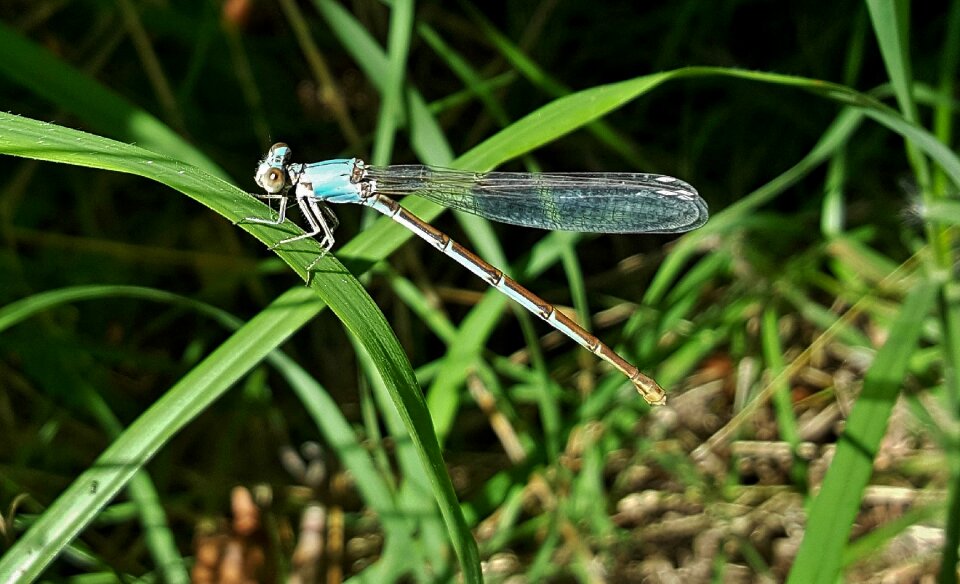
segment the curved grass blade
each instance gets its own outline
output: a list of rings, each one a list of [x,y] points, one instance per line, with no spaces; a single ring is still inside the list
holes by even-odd
[[[295,289],[283,295],[200,364],[139,420],[153,429],[148,433],[138,424],[136,446],[118,440],[57,502],[18,544],[16,555],[9,552],[0,562],[0,577],[39,573],[51,556],[41,556],[38,550],[59,551],[131,477],[134,470],[146,462],[185,420],[197,415],[275,347],[327,305],[362,343],[381,373],[421,458],[468,582],[480,581],[477,547],[464,521],[435,437],[429,415],[408,360],[384,318],[362,286],[336,259],[328,255],[319,262],[307,289]],[[0,117],[0,153],[130,173],[151,178],[180,191],[232,220],[264,213],[264,205],[229,184],[198,169],[142,149],[89,134],[3,113]],[[320,252],[319,243],[304,239],[301,244],[279,250],[279,255],[305,279],[308,265]],[[268,244],[282,237],[281,229],[249,225],[240,226]],[[57,525],[58,545],[44,545],[51,533],[49,522]],[[94,476],[98,477],[98,494],[91,496],[84,490]],[[172,408],[182,410],[179,420],[168,415]],[[136,430],[132,425],[125,436]]]
[[[147,149],[170,156],[199,167],[221,178],[227,178],[226,173],[207,157],[158,119],[81,71],[71,66],[7,26],[0,21],[0,54],[5,55],[0,61],[0,71],[35,93],[78,117],[93,128],[122,140],[139,144]]]
[[[157,571],[166,582],[181,583],[189,582],[185,561],[178,551],[156,488],[149,474],[144,470],[132,476],[127,486],[127,491],[132,502],[136,505],[144,535],[145,546],[153,557]],[[89,286],[78,289],[62,289],[42,293],[8,304],[0,309],[0,333],[12,326],[41,312],[63,304],[82,299],[95,299],[124,294],[123,287],[99,286]],[[81,379],[76,379],[70,384],[81,393],[76,399],[99,424],[111,439],[116,439],[123,431],[122,425],[99,394]],[[149,294],[152,290],[140,289],[131,294]],[[75,374],[75,371],[66,371],[66,375]],[[65,375],[61,370],[57,375]]]
[[[103,453],[92,466],[76,479],[0,559],[0,582],[34,581],[68,543],[74,539],[173,435],[207,408],[274,348],[296,330],[283,325],[287,323],[303,324],[313,316],[313,304],[319,302],[309,290],[304,290],[308,298],[291,298],[291,293],[283,296],[239,330],[192,370],[122,433]]]
[[[290,384],[323,434],[327,445],[336,452],[338,458],[356,479],[356,484],[366,503],[381,520],[388,540],[409,541],[415,536],[416,524],[406,518],[410,511],[398,507],[392,492],[375,468],[353,429],[329,394],[317,381],[283,352],[276,349],[265,358]],[[0,334],[6,329],[51,308],[80,301],[119,298],[132,298],[181,306],[212,318],[230,331],[244,326],[242,321],[220,309],[200,301],[161,290],[136,286],[92,285],[66,288],[39,293],[0,308]],[[406,558],[410,558],[413,546],[405,546]],[[130,489],[137,487],[133,478]],[[430,559],[422,558],[424,565]],[[166,574],[166,580],[175,580]]]
[[[841,85],[802,77],[711,67],[689,67],[592,88],[553,101],[504,129],[454,161],[450,167],[486,171],[503,162],[526,153],[597,119],[669,81],[687,78],[724,77],[801,89],[848,106],[806,159],[741,203],[715,214],[704,227],[683,237],[660,271],[645,298],[645,303],[657,304],[686,261],[706,237],[724,232],[751,210],[769,201],[829,157],[856,130],[864,115],[871,118],[916,144],[937,162],[955,184],[960,185],[960,158],[925,129],[906,121],[896,112],[870,96]],[[428,391],[428,401],[441,439],[450,431],[459,401],[458,389],[464,382],[468,365],[478,358],[480,350],[506,303],[487,291],[485,297],[464,320],[456,341],[449,350],[442,369]],[[389,219],[378,219],[386,231],[374,230],[359,235],[340,251],[339,257],[372,261],[371,250],[397,246],[408,236],[400,226],[387,226]],[[418,199],[404,204],[427,222],[436,217],[443,209]],[[551,233],[541,241],[549,248],[561,234]]]

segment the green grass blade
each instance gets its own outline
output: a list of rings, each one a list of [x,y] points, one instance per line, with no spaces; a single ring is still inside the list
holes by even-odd
[[[314,4],[321,15],[327,20],[331,32],[350,54],[372,84],[383,94],[387,89],[387,81],[391,75],[389,58],[377,42],[349,11],[333,0],[314,0]],[[405,96],[411,145],[422,162],[437,165],[448,165],[454,156],[445,136],[421,95],[413,87],[407,87]],[[397,113],[403,121],[404,110],[400,109]]]
[[[655,304],[668,293],[673,282],[683,270],[685,264],[697,251],[704,238],[711,234],[721,233],[734,227],[744,218],[788,189],[834,155],[846,142],[860,126],[864,116],[856,110],[848,109],[840,113],[807,155],[793,166],[729,207],[713,214],[707,224],[699,230],[685,235],[660,267],[644,298],[644,303]]]
[[[359,363],[370,383],[384,424],[390,434],[395,445],[394,457],[402,480],[396,496],[399,508],[409,515],[415,525],[418,536],[415,546],[418,552],[417,559],[422,559],[421,565],[417,566],[417,560],[407,557],[406,562],[423,579],[428,572],[443,573],[451,568],[449,547],[443,537],[442,525],[437,514],[437,508],[430,494],[431,488],[412,443],[406,438],[409,434],[395,408],[390,407],[390,392],[368,355],[358,346]]]
[[[910,357],[916,349],[925,319],[934,306],[938,287],[933,281],[923,280],[909,294],[889,332],[887,341],[878,352],[865,378],[862,392],[848,418],[846,428],[839,442],[836,454],[819,492],[811,507],[804,539],[787,582],[813,582],[834,583],[839,576],[842,554],[847,542],[854,519],[859,509],[863,492],[872,472],[873,462],[886,429],[889,416],[908,370]]]
[[[694,78],[725,77],[806,90],[827,99],[862,110],[866,115],[912,142],[939,163],[956,185],[960,186],[960,158],[934,136],[875,99],[842,85],[802,77],[713,67],[687,67],[587,89],[550,102],[492,137],[457,160],[458,168],[486,169],[490,159],[508,160],[530,151],[591,122],[671,80]]]
[[[554,100],[499,132],[456,160],[457,168],[483,170],[531,151],[598,119],[655,88],[671,78],[684,75],[683,69],[672,72],[654,74],[588,89]]]
[[[156,488],[149,474],[143,470],[132,476],[127,488],[131,501],[135,504],[143,529],[146,546],[155,562],[158,571],[166,582],[189,582],[185,561],[178,551]],[[48,291],[8,304],[0,309],[0,332],[43,311],[69,302],[124,296],[192,302],[176,295],[144,288],[115,286],[86,286]],[[111,438],[115,438],[122,433],[123,427],[100,394],[81,379],[76,379],[70,384],[84,394],[77,397],[78,403],[82,403]],[[79,376],[72,370],[57,372],[62,377],[68,375]],[[54,363],[58,366],[68,364]]]
[[[411,511],[398,508],[390,489],[374,467],[359,439],[333,399],[306,371],[281,351],[275,351],[266,358],[290,384],[324,436],[325,443],[336,452],[337,457],[355,478],[357,487],[369,507],[380,518],[388,538],[403,541],[413,540],[417,525],[407,519]],[[133,298],[181,306],[212,318],[229,330],[239,329],[243,324],[239,319],[206,303],[160,290],[135,286],[95,285],[71,287],[39,293],[0,308],[0,334],[7,328],[54,307],[81,301],[120,298]],[[131,493],[135,488],[152,489],[152,486],[138,486],[136,477],[130,484]],[[149,525],[160,525],[154,518]],[[173,577],[165,576],[167,581],[172,581]]]
[[[913,81],[912,68],[909,56],[909,2],[905,0],[867,0],[867,5],[875,34],[900,108],[907,120],[917,121],[917,108],[913,96]]]
[[[377,129],[373,144],[373,154],[371,162],[381,165],[389,164],[393,156],[393,141],[402,118],[404,73],[407,69],[407,55],[410,51],[410,38],[413,33],[413,0],[396,0],[390,10],[390,31],[387,39],[389,64],[389,74],[384,85],[380,107],[380,115],[377,121]]]
[[[919,116],[914,94],[912,66],[910,59],[909,35],[910,29],[910,4],[908,0],[868,0],[867,5],[872,23],[897,102],[905,120],[913,125],[919,122]],[[907,154],[921,190],[925,196],[929,196],[930,172],[926,161],[911,140],[906,140]]]
[[[867,115],[902,136],[914,141],[937,162],[955,184],[960,185],[960,158],[927,131],[904,120],[900,115],[869,96],[840,85],[799,77],[711,67],[691,67],[646,76],[581,91],[553,101],[505,128],[455,160],[449,165],[456,168],[484,171],[531,151],[575,130],[643,95],[669,80],[686,78],[725,77],[802,89],[857,109],[841,114],[804,163],[796,167],[746,201],[734,205],[724,214],[715,214],[703,228],[686,236],[681,245],[683,252],[670,257],[686,257],[703,238],[728,228],[737,218],[767,202],[801,177],[825,157],[833,154],[839,143],[847,139],[859,124],[862,115]],[[338,255],[363,264],[375,263],[396,249],[413,235],[387,218],[381,218],[377,229],[357,235]],[[407,208],[429,222],[442,212],[441,208],[422,199],[406,203]],[[666,289],[662,280],[648,294],[648,299],[660,297]]]
[[[941,303],[944,339],[945,384],[955,407],[960,397],[960,306],[953,300],[958,294],[956,282],[949,282],[944,285]],[[945,532],[944,554],[941,562],[940,581],[944,584],[952,584],[958,581],[957,566],[960,561],[960,469],[952,465],[952,474],[948,491],[948,519]],[[940,96],[955,96],[958,66],[960,62],[960,2],[953,2],[949,9],[943,47],[940,51],[939,82],[938,87]],[[939,99],[935,106],[933,123],[934,131],[943,143],[952,145],[957,109],[950,100]],[[956,189],[951,188],[942,172],[938,168],[933,177],[932,196],[924,202],[929,208],[946,201],[945,197],[956,193]],[[945,233],[940,240],[944,255],[941,264],[949,270],[957,263],[956,252],[956,234]],[[960,210],[955,205],[949,219],[940,219],[940,226],[955,224],[960,216]]]
[[[464,522],[437,443],[427,411],[411,367],[382,314],[359,283],[330,255],[319,262],[307,289],[296,289],[282,296],[268,309],[210,356],[167,395],[177,395],[180,402],[158,401],[159,411],[143,417],[166,428],[180,428],[177,420],[191,419],[259,361],[263,356],[318,312],[326,303],[362,342],[381,373],[421,458],[468,581],[479,581],[479,562],[474,541]],[[151,178],[180,191],[234,221],[249,216],[265,216],[265,206],[229,184],[194,167],[138,148],[92,135],[7,114],[0,114],[0,153],[130,173]],[[129,461],[134,471],[173,433],[140,437],[134,444],[119,440],[102,456],[108,467],[95,467],[83,476],[88,480],[96,480],[113,495],[133,474],[115,466],[118,460]],[[56,525],[65,537],[57,551],[87,523],[107,499],[82,495],[89,482],[79,489],[71,491],[59,500],[75,506],[79,497],[88,504],[69,513],[57,512]],[[306,240],[279,251],[279,255],[305,279],[307,266],[320,251],[317,241]],[[284,229],[244,224],[243,228],[268,244],[284,236]],[[28,533],[22,550],[37,549],[38,537],[51,526],[40,526]],[[43,567],[35,553],[20,552],[19,557],[33,571]],[[12,560],[0,565],[0,573],[15,574],[22,568],[11,566]],[[179,418],[170,418],[169,410],[178,409]]]
[[[402,120],[404,78],[412,33],[414,4],[412,0],[396,0],[391,7],[390,26],[388,36],[388,74],[382,89],[381,105],[377,125],[371,162],[376,165],[386,165],[391,163],[395,133]]]
[[[887,1],[868,0],[871,19],[884,62],[900,109],[909,122],[918,122],[919,116],[915,100],[909,41],[910,23],[910,3],[906,0]],[[948,283],[942,290],[941,306],[946,366],[946,380],[955,412],[960,394],[960,380],[957,372],[960,365],[960,312]],[[907,140],[906,148],[925,207],[933,207],[952,190],[938,171],[932,179],[927,162],[913,141]],[[955,247],[943,223],[928,222],[924,224],[937,268],[951,272],[956,262]],[[941,78],[941,88],[946,96],[950,96],[956,75],[958,44],[956,34],[960,17],[955,2],[948,20],[948,31],[941,64],[949,68]],[[957,581],[958,543],[960,539],[960,520],[951,512],[947,527],[947,537],[941,572],[941,581],[948,583]],[[942,144],[949,144],[952,113],[941,105],[936,109],[935,128]],[[960,508],[960,473],[953,467],[950,495],[952,510]]]
[[[418,23],[417,29],[418,34],[445,63],[450,70],[463,82],[469,92],[476,96],[484,105],[487,111],[501,127],[509,124],[509,117],[504,107],[493,93],[493,89],[463,56],[456,51],[431,27],[425,23]]]
[[[130,426],[104,452],[91,467],[78,477],[0,560],[0,582],[34,580],[69,542],[78,535],[130,480],[174,434],[207,408],[271,350],[297,329],[290,324],[307,322],[316,309],[310,304],[319,302],[313,297],[292,302],[289,294],[282,297],[242,328],[188,374]]]
[[[117,93],[64,62],[0,22],[0,54],[5,55],[0,61],[0,71],[36,94],[77,116],[92,127],[102,132],[111,134],[118,139],[139,144],[149,150],[170,156],[199,167],[220,178],[226,178],[226,174],[212,161],[154,116],[136,106]]]
[[[960,3],[953,2],[946,20],[947,24],[944,45],[941,51],[942,59],[940,65],[938,91],[938,96],[955,96],[956,78],[956,72],[960,66]],[[933,125],[935,133],[943,143],[950,145],[953,141],[953,129],[957,108],[952,104],[950,99],[938,99],[935,105]],[[946,190],[942,175],[938,173],[935,177],[935,187],[938,194]]]
[[[513,68],[539,89],[553,98],[557,98],[574,92],[553,78],[531,59],[509,38],[494,27],[481,12],[471,5],[465,4],[473,20],[477,22],[481,31],[490,42],[510,64]],[[609,123],[599,120],[588,125],[586,129],[609,148],[624,158],[628,163],[637,168],[647,168],[651,165],[641,154],[637,146],[627,137],[617,132]]]
[[[782,440],[789,444],[794,455],[790,473],[796,487],[806,489],[807,464],[796,456],[801,440],[791,397],[791,390],[787,377],[780,375],[786,367],[783,356],[783,350],[779,335],[779,321],[776,309],[772,306],[768,306],[763,310],[761,336],[763,352],[770,378],[782,380],[774,385],[772,402],[776,415],[778,431]]]
[[[145,544],[156,564],[156,570],[164,582],[173,584],[190,582],[187,565],[177,547],[174,536],[167,520],[167,514],[163,506],[162,498],[149,474],[144,470],[133,475],[127,487],[131,500],[136,502],[145,538]]]

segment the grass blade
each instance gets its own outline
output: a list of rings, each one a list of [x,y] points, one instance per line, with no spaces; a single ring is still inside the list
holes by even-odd
[[[0,61],[0,71],[35,93],[80,118],[92,127],[104,132],[111,132],[118,139],[139,144],[146,149],[173,157],[198,167],[220,178],[226,178],[226,174],[212,161],[154,116],[131,103],[123,97],[80,71],[70,66],[0,22],[0,52],[5,56]]]
[[[338,458],[356,479],[356,484],[364,499],[383,524],[387,537],[400,542],[409,541],[415,536],[416,524],[408,519],[412,510],[398,507],[392,492],[375,468],[355,432],[330,395],[301,367],[283,352],[275,350],[265,358],[288,381],[321,432],[325,441],[336,453]],[[0,308],[0,332],[40,313],[62,305],[83,301],[122,298],[132,298],[181,306],[212,318],[229,330],[236,330],[243,326],[242,321],[224,311],[203,302],[161,290],[136,286],[95,285],[71,287],[39,293]],[[138,485],[138,475],[130,483],[131,497],[137,500],[134,489],[153,490],[152,485]],[[142,498],[155,501],[148,491]],[[151,527],[161,525],[155,519],[151,521]],[[175,581],[171,575],[165,575],[166,581]],[[166,570],[176,570],[175,565]]]
[[[842,555],[867,482],[872,472],[873,462],[886,429],[889,416],[907,374],[910,357],[916,349],[925,319],[934,306],[938,288],[934,282],[922,280],[908,296],[896,320],[890,328],[887,341],[877,353],[873,363],[865,378],[862,392],[849,417],[835,456],[818,495],[811,505],[805,536],[792,570],[788,582],[836,582],[839,575]]]
[[[388,36],[388,73],[382,92],[382,101],[377,125],[371,163],[377,165],[388,165],[392,159],[393,145],[396,131],[402,119],[404,76],[413,27],[413,0],[398,0],[392,3],[389,35]]]
[[[208,407],[267,354],[294,331],[296,326],[312,318],[314,297],[294,299],[288,293],[242,328],[196,367],[132,424],[108,447],[92,466],[77,478],[0,560],[0,582],[27,581],[35,579],[69,542],[73,540],[172,436]]]
[[[421,459],[468,581],[479,581],[479,561],[475,543],[464,521],[446,471],[429,416],[409,362],[379,310],[362,287],[331,255],[320,261],[307,289],[297,288],[283,295],[210,355],[133,425],[104,453],[97,464],[78,479],[18,544],[17,553],[8,553],[0,564],[0,581],[16,575],[36,574],[76,535],[148,459],[187,421],[196,416],[274,348],[328,304],[349,330],[361,340],[384,379]],[[0,152],[32,158],[124,172],[152,178],[176,189],[235,221],[247,216],[264,216],[264,206],[233,186],[198,169],[142,149],[92,135],[7,114],[0,114]],[[304,246],[289,246],[278,253],[305,279],[307,266],[319,252],[317,241],[304,240]],[[283,236],[281,229],[241,225],[263,241],[272,242]],[[41,544],[55,532],[58,543],[47,547]],[[86,493],[93,480],[99,485],[96,497]],[[149,425],[151,432],[143,431],[143,424]]]
[[[382,94],[388,90],[386,80],[390,78],[390,62],[388,56],[371,35],[357,20],[351,13],[332,0],[314,0],[314,5],[329,24],[331,33],[336,36],[343,46],[350,54],[369,80]],[[397,113],[402,121],[406,119],[409,126],[410,143],[422,162],[437,165],[448,165],[454,156],[452,151],[443,133],[421,95],[414,88],[407,86],[405,98],[407,111],[401,109]],[[405,113],[409,115],[408,119],[403,117]]]

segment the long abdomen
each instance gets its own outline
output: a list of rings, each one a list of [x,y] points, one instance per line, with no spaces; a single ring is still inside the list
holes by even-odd
[[[655,380],[645,375],[596,337],[584,329],[554,306],[531,292],[490,264],[480,258],[445,234],[401,207],[397,202],[383,195],[374,195],[362,200],[363,204],[371,207],[391,218],[507,296],[579,344],[610,364],[628,378],[647,402],[654,405],[663,405],[666,400],[665,393]]]

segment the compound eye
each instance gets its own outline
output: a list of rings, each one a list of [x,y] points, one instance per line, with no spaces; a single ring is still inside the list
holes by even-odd
[[[256,182],[265,190],[271,194],[279,193],[284,188],[286,181],[285,174],[281,168],[270,166],[265,164],[257,175]]]

